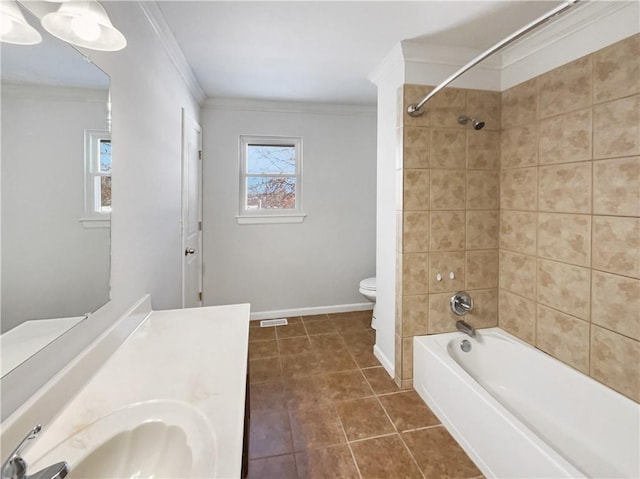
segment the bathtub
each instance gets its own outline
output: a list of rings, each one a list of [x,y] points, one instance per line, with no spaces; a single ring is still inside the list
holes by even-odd
[[[480,469],[485,476],[501,478],[552,478],[571,477],[612,478],[617,477],[640,478],[640,405],[498,328],[478,330],[475,340],[460,332],[414,337],[414,388]],[[462,340],[469,340],[471,351],[461,351]]]

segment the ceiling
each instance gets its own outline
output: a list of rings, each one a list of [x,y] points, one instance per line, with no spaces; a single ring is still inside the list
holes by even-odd
[[[532,20],[552,9],[560,1],[358,1],[342,2],[326,1],[161,1],[156,2],[207,97],[244,98],[341,103],[375,103],[377,88],[366,78],[397,43],[404,40],[420,41],[435,46],[470,47],[482,51]]]

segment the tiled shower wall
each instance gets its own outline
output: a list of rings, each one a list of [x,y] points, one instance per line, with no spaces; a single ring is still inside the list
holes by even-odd
[[[447,88],[432,99],[423,116],[414,118],[404,114],[399,115],[398,142],[403,145],[399,152],[397,166],[398,191],[402,193],[397,200],[398,249],[397,253],[396,346],[395,370],[397,383],[404,388],[412,383],[412,341],[414,336],[455,330],[455,318],[449,310],[449,299],[455,291],[468,290],[477,304],[470,317],[477,327],[497,326],[498,242],[499,211],[498,178],[500,139],[500,93],[494,92]],[[401,91],[404,108],[427,94],[430,87],[406,85]],[[457,122],[460,115],[476,116],[486,122],[484,129],[476,131],[468,123],[465,127]]]
[[[640,399],[640,35],[635,36],[499,93],[447,88],[430,100],[423,117],[413,118],[399,111],[397,179],[398,183],[397,216],[398,231],[395,370],[397,383],[404,387],[412,383],[412,336],[454,330],[456,318],[448,311],[450,293],[463,289],[469,291],[477,307],[466,319],[476,328],[495,326],[500,312],[500,326],[526,341],[630,397]],[[430,87],[407,85],[400,91],[404,108],[427,94]],[[457,123],[459,114],[475,115],[487,123],[481,132]]]
[[[636,400],[640,398],[640,145],[640,34],[627,39],[513,87],[502,94],[502,129],[500,183],[500,255],[499,322],[501,327],[562,361]]]

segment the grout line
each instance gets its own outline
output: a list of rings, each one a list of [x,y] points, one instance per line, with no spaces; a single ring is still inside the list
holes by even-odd
[[[426,479],[426,477],[424,473],[420,467],[415,457],[412,452],[403,439],[401,434],[384,406],[380,400],[378,396],[376,396],[376,400],[384,412],[397,434],[402,444],[403,445],[416,466],[422,477]]]
[[[344,436],[345,442],[349,450],[357,472],[360,479],[363,479],[362,474],[358,465],[355,455],[351,446],[343,424],[342,419],[335,406],[332,402],[332,407],[334,410],[338,419],[339,424]]]
[[[356,439],[346,442],[349,444],[353,444],[367,441],[369,440],[381,438],[394,436],[398,435],[397,431],[395,432],[394,432],[383,434]]]

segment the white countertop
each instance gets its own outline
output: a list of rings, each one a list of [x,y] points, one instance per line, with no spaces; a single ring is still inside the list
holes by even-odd
[[[242,452],[249,321],[249,304],[235,305],[152,312],[126,341],[50,424],[44,424],[43,432],[24,457],[28,462],[40,457],[57,444],[92,422],[130,404],[155,400],[173,400],[186,402],[200,411],[208,418],[216,437],[218,461],[215,474],[219,477],[230,478],[240,477]]]

